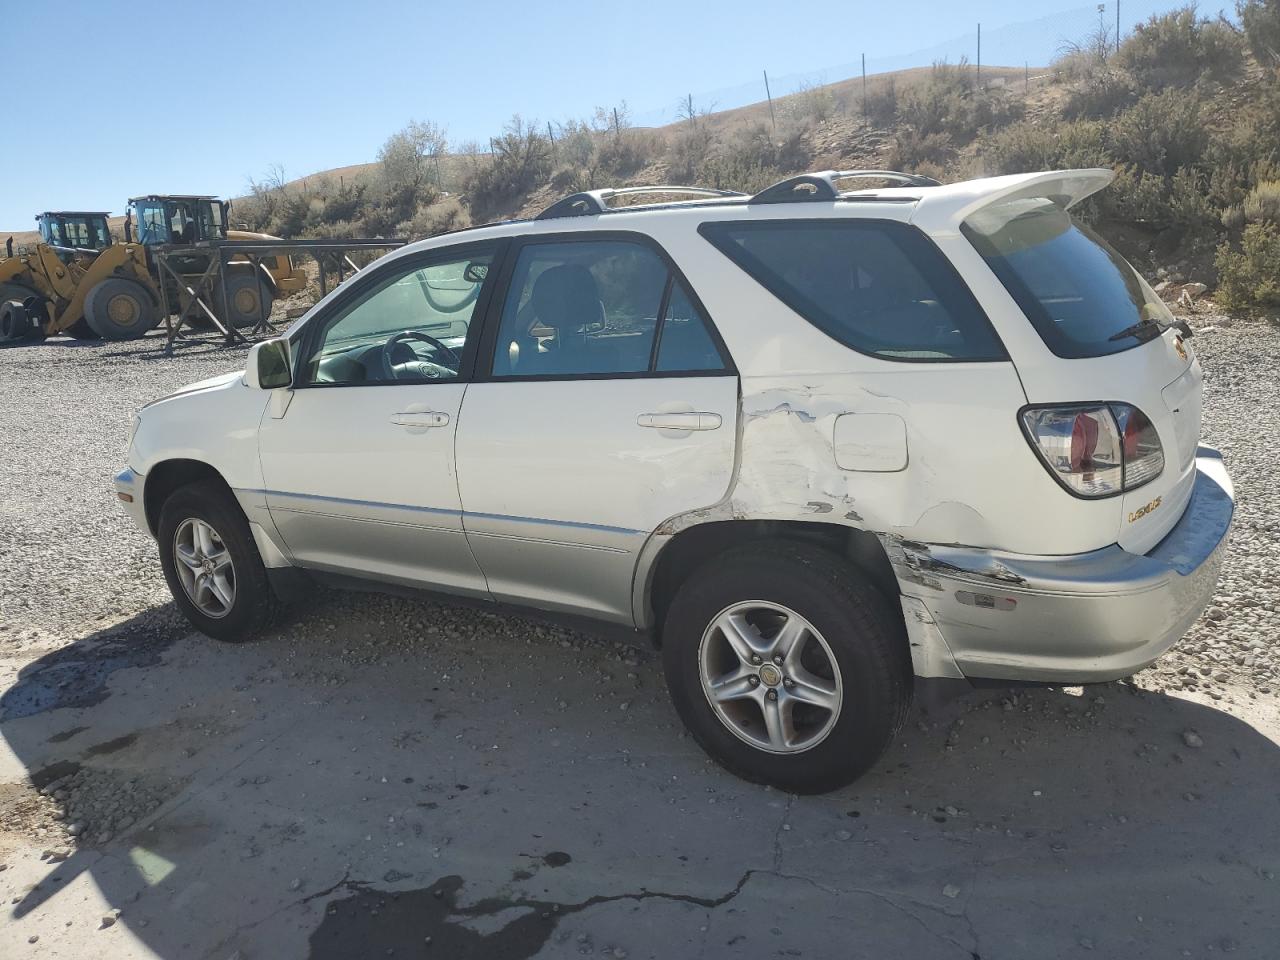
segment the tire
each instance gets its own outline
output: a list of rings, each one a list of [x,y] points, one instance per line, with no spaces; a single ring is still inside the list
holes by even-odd
[[[14,283],[0,283],[0,341],[31,340],[43,340],[45,336],[43,324],[38,324],[29,320],[24,323],[25,311],[22,306],[32,297],[40,299],[37,293],[25,285]],[[9,308],[8,313],[10,318],[6,325],[4,318],[6,304],[15,303],[18,309]],[[40,311],[43,316],[47,316],[47,310],[41,300]]]
[[[770,541],[732,550],[703,565],[681,585],[667,612],[663,633],[663,663],[667,685],[677,711],[699,745],[717,762],[739,777],[799,794],[821,793],[847,785],[873,766],[900,729],[910,707],[913,677],[904,623],[887,601],[850,563],[827,551],[791,541]],[[727,633],[716,625],[725,614],[748,628],[743,635],[762,664],[742,666]],[[781,637],[794,627],[799,638],[799,662],[787,658],[777,665],[769,658],[767,637]],[[723,691],[734,696],[719,707],[712,706],[709,684],[730,675],[738,678]],[[791,716],[789,729],[779,721],[772,731],[764,720],[771,699],[775,717]],[[835,708],[804,704],[811,697]],[[776,729],[785,733],[780,741],[772,736]]]
[[[253,638],[276,622],[281,605],[273,592],[245,516],[229,491],[218,482],[202,481],[177,488],[163,504],[160,515],[157,538],[164,575],[176,604],[196,630],[224,642],[242,642]],[[213,532],[213,537],[194,550],[190,549],[202,539],[197,532],[201,523]],[[203,589],[196,582],[195,564],[205,571]],[[198,563],[203,555],[211,558],[208,564]]]
[[[31,338],[34,332],[22,302],[15,300],[0,301],[0,343],[19,342]]]
[[[159,322],[159,313],[149,291],[139,282],[121,277],[110,277],[101,281],[91,289],[85,301],[85,318],[90,328],[103,339],[113,341],[139,339]]]
[[[262,318],[269,318],[273,303],[273,295],[269,286],[256,269],[229,269],[225,279],[226,285],[227,303],[223,302],[221,288],[215,284],[215,299],[219,318],[239,329],[254,327]]]

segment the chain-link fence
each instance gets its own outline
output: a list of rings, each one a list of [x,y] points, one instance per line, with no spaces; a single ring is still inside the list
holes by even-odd
[[[634,113],[631,122],[641,126],[661,126],[674,121],[689,102],[697,109],[726,110],[861,76],[864,72],[868,77],[946,62],[952,64],[967,63],[977,72],[986,67],[1021,68],[1021,78],[1006,70],[988,75],[996,83],[1034,83],[1054,60],[1074,49],[1113,49],[1146,19],[1187,5],[1176,0],[1107,0],[1103,3],[1092,3],[1031,20],[1002,24],[975,24],[972,31],[931,46],[899,54],[889,54],[873,50],[859,51],[848,62],[806,72],[772,76],[766,63],[754,79],[735,86],[691,94],[686,102]],[[1207,7],[1198,11],[1204,16],[1214,15]]]

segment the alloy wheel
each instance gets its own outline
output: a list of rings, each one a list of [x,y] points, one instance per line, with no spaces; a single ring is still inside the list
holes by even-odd
[[[839,667],[827,641],[805,618],[783,605],[768,601],[754,600],[735,603],[717,614],[705,631],[699,645],[699,674],[705,696],[719,720],[734,734],[752,746],[775,754],[798,753],[811,749],[828,736],[840,714],[843,688]]]

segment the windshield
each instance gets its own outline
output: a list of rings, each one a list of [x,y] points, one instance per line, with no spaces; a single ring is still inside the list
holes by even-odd
[[[110,243],[110,235],[106,218],[99,216],[77,216],[62,215],[41,217],[39,227],[44,241],[53,245],[79,249],[96,250],[105,249]]]
[[[978,212],[962,225],[962,230],[1030,320],[1050,350],[1064,358],[1097,357],[1133,348],[1159,334],[1162,325],[1173,323],[1173,317],[1151,288],[1117,252],[1086,228],[1072,222],[1067,212],[1049,199],[1039,198],[1000,202]]]

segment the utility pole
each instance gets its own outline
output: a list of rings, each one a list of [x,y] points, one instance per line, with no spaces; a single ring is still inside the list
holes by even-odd
[[[1099,16],[1098,49],[1102,58],[1105,59],[1108,46],[1105,40],[1105,25],[1104,21],[1105,9],[1105,3],[1097,3],[1097,9]]]
[[[618,111],[616,107],[612,109],[615,132],[615,140],[620,136],[620,125]]]
[[[769,108],[771,120],[771,125],[776,133],[776,117],[766,69],[763,73],[767,99],[769,104]]]
[[[1121,39],[1120,3],[1120,0],[1116,0],[1116,20],[1115,37],[1116,51],[1119,52]]]

